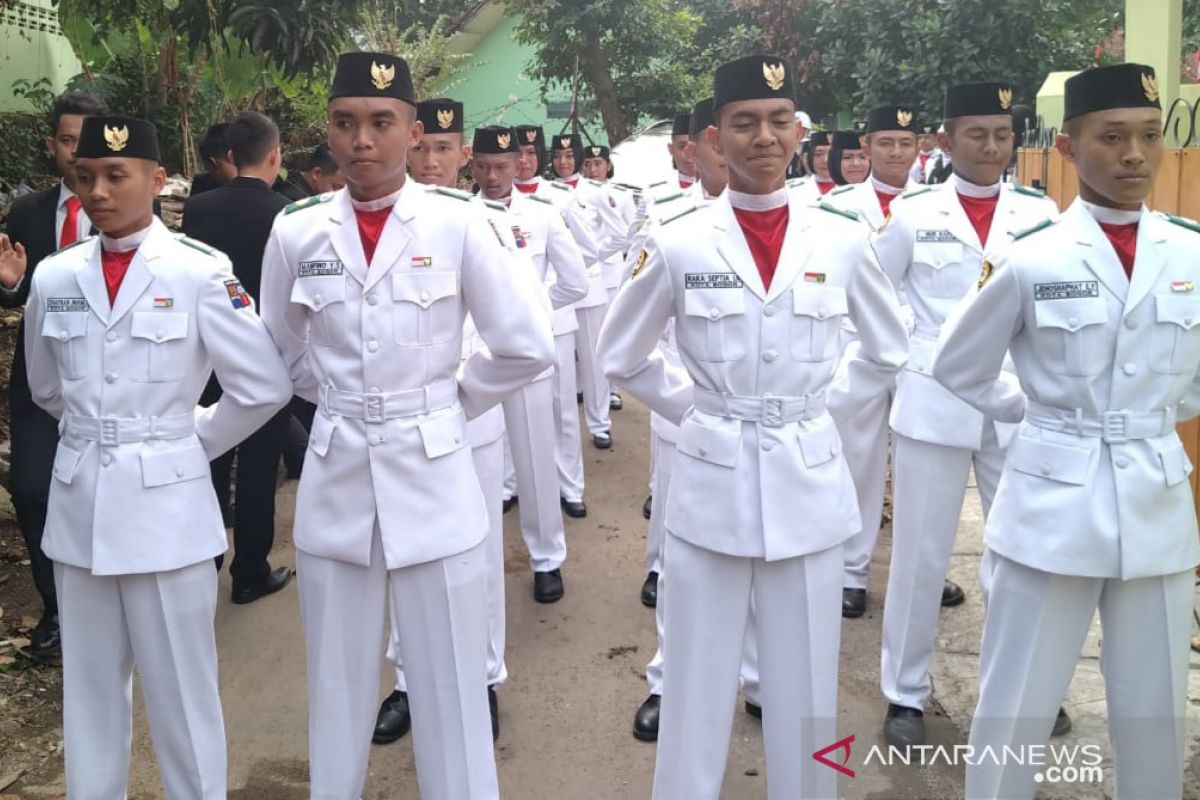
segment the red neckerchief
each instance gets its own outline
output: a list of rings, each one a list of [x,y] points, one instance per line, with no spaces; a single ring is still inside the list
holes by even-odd
[[[833,181],[823,181],[816,178],[815,182],[820,194],[823,196],[836,187],[836,183]]]
[[[957,193],[961,204],[979,239],[981,246],[986,246],[993,218],[999,199],[999,193],[992,197],[976,198]]]
[[[560,179],[562,183],[566,184],[573,188],[576,188],[579,180],[578,176],[565,179]]]
[[[111,307],[115,301],[117,294],[132,260],[138,250],[134,249],[126,252],[113,252],[102,250],[101,257],[103,274],[108,297]]]
[[[899,195],[895,194],[891,194],[875,189],[875,191],[885,218],[890,216],[890,203]]]
[[[515,189],[524,194],[532,194],[536,192],[539,184],[536,180],[531,182],[525,183],[514,182]]]
[[[367,211],[356,209],[354,211],[366,261],[369,267],[371,262],[387,219],[391,213],[392,207],[371,211]]]
[[[1123,267],[1127,277],[1131,279],[1133,270],[1136,251],[1136,242],[1139,223],[1117,224],[1098,222],[1098,223],[1113,247]]]
[[[734,213],[744,235],[765,288],[769,289],[771,281],[776,270],[789,219],[789,209],[786,204],[777,208],[763,211],[756,211],[734,208]]]
[[[922,174],[924,174],[925,167],[927,162],[931,155],[931,153],[919,152],[918,156],[920,167]]]
[[[680,174],[678,180],[679,185],[681,189],[688,189],[695,183],[695,179]]]

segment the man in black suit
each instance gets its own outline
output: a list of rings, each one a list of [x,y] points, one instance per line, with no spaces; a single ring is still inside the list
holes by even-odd
[[[278,184],[276,191],[293,201],[298,201],[314,195],[335,191],[343,188],[345,182],[338,166],[327,144],[321,144],[304,154],[287,181]]]
[[[109,113],[103,101],[85,92],[69,92],[57,98],[49,117],[50,136],[46,140],[47,151],[54,158],[61,181],[51,188],[20,197],[12,205],[5,234],[0,236],[0,306],[11,309],[23,306],[28,297],[33,272],[46,256],[91,234],[93,229],[75,194],[74,153],[82,121],[87,116]],[[9,385],[12,460],[9,487],[19,526],[27,545],[34,582],[43,602],[43,613],[31,636],[30,650],[41,658],[56,653],[60,647],[57,600],[52,565],[41,549],[53,463],[57,447],[57,421],[33,403],[28,385],[24,352],[25,328],[23,319],[18,332]]]
[[[229,184],[237,175],[237,170],[231,154],[228,136],[229,123],[217,123],[210,126],[197,146],[206,170],[194,176],[189,193],[189,197]]]
[[[279,130],[272,120],[254,111],[239,114],[224,131],[238,174],[228,184],[189,198],[183,209],[183,233],[227,253],[245,290],[257,301],[261,280],[261,266],[266,243],[276,215],[288,204],[288,200],[270,189],[280,170]],[[236,453],[238,463],[234,509],[234,555],[230,568],[233,603],[246,604],[283,588],[292,576],[288,566],[271,570],[268,560],[274,537],[276,475],[287,429],[288,411],[283,410],[231,452],[212,462],[213,482],[223,508],[228,506],[231,468]],[[220,390],[213,381],[201,402],[215,402]]]

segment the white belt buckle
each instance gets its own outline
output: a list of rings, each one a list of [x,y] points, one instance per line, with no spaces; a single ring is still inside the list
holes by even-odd
[[[380,393],[363,394],[363,420],[370,423],[381,423],[386,420],[385,409],[385,396]]]
[[[784,422],[784,398],[778,397],[763,397],[761,400],[761,424],[765,427],[777,428],[783,426]]]
[[[1105,411],[1102,418],[1102,439],[1108,443],[1123,443],[1128,441],[1130,415],[1129,411]]]
[[[113,417],[104,417],[99,420],[100,424],[99,433],[99,443],[103,446],[117,446],[120,442],[119,432],[120,428],[120,422],[119,418]]]

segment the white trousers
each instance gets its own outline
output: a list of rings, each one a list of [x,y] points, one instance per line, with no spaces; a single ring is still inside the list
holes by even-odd
[[[554,380],[550,374],[527,385],[507,398],[503,403],[511,464],[511,480],[515,487],[513,494],[519,495],[518,510],[522,535],[528,551],[532,570],[546,572],[561,567],[567,555],[566,538],[560,502],[560,490],[556,467],[556,427],[554,423]],[[505,484],[509,483],[508,464],[506,460]]]
[[[1110,738],[1114,756],[1116,797],[1122,800],[1171,800],[1182,796],[1191,614],[1194,575],[1191,571],[1128,581],[1044,573],[989,551],[990,593],[981,647],[980,696],[971,729],[970,744],[976,750],[1045,746],[1095,613],[1098,608],[1103,634],[1101,665],[1105,683]],[[1034,776],[1040,767],[984,760],[966,769],[966,797],[975,800],[1032,800],[1038,785]]]
[[[610,386],[596,355],[596,351],[599,334],[608,306],[605,304],[586,308],[577,308],[578,327],[575,336],[579,375],[578,382],[584,397],[583,402],[587,427],[591,435],[611,431],[610,408]]]
[[[384,561],[380,533],[376,526],[369,568],[297,552],[297,571],[302,621],[306,638],[309,703],[310,800],[358,800],[363,790],[378,699],[379,662],[383,655],[384,612],[389,600],[409,689],[414,754],[420,795],[423,800],[498,800],[499,794],[486,692],[487,628],[487,563],[485,542],[451,557],[389,571]]]
[[[487,573],[487,608],[488,622],[487,685],[494,687],[502,686],[508,676],[505,660],[506,632],[503,525],[501,492],[504,463],[504,437],[471,449],[475,468],[488,509],[489,529],[486,541]],[[386,657],[393,667],[396,675],[395,690],[407,692],[408,688],[397,639],[398,635],[394,615],[391,620]]]
[[[837,797],[836,772],[805,756],[836,741],[836,728],[842,558],[841,545],[811,555],[773,562],[725,555],[696,546],[668,533],[665,566],[671,592],[665,608],[665,670],[653,800],[716,800],[720,795],[737,692],[736,686],[750,601],[754,597],[760,632],[764,739],[769,800],[796,800]]]
[[[575,332],[555,336],[556,356],[554,375],[553,410],[556,433],[555,455],[561,496],[569,501],[578,502],[584,499],[584,474],[580,428],[576,397],[577,391],[575,360]]]
[[[852,409],[849,413],[834,415],[843,444],[843,452],[853,477],[863,528],[845,543],[845,561],[843,585],[847,588],[866,589],[871,558],[878,538],[883,510],[888,452],[890,397],[886,396]]]
[[[982,449],[975,451],[924,442],[893,434],[893,535],[890,573],[884,606],[881,666],[881,689],[889,702],[922,710],[932,689],[929,674],[935,644],[943,586],[952,552],[971,466],[975,473],[985,519],[990,507],[1005,457],[995,437],[993,424],[985,424]]]
[[[137,668],[154,747],[167,800],[225,800],[227,783],[227,753],[218,683],[218,663],[213,623],[217,597],[217,574],[209,560],[169,572],[97,577],[91,571],[55,562],[54,569],[62,637],[64,748],[68,800],[124,800],[127,791],[132,737],[132,675]]]
[[[653,505],[648,530],[646,548],[646,571],[658,572],[658,590],[655,615],[657,649],[653,657],[646,667],[646,676],[650,694],[661,695],[663,682],[663,653],[665,610],[665,573],[663,555],[666,533],[664,520],[676,449],[676,444],[652,433],[652,460],[654,464],[652,471],[652,495],[658,499]]]

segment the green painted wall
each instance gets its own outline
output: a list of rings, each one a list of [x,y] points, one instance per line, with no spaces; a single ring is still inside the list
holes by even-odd
[[[30,106],[24,99],[12,96],[12,83],[19,79],[35,80],[44,77],[49,80],[54,91],[61,91],[70,78],[82,71],[82,66],[74,54],[68,41],[61,33],[57,9],[47,0],[15,0],[0,10],[0,111],[28,110]]]

